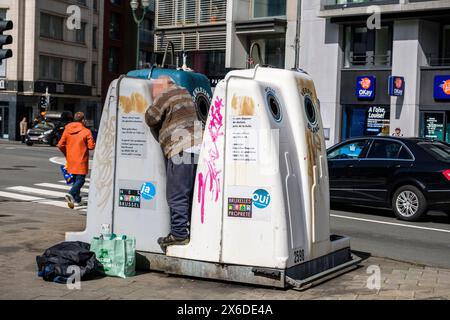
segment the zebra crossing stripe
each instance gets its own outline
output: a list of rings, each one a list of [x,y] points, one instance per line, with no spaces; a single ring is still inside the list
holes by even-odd
[[[14,193],[0,191],[0,197],[3,197],[17,200],[28,201],[34,201],[45,200],[45,199],[37,197],[30,196]]]
[[[54,184],[50,183],[38,183],[40,184],[35,184],[35,186],[50,188],[57,189],[66,190],[70,190],[71,188],[71,186],[63,185]],[[89,191],[89,189],[87,188],[82,188],[81,191],[82,192],[88,193]]]
[[[67,202],[62,201],[46,200],[45,199],[42,201],[34,201],[32,202],[45,205],[58,206],[56,207],[68,208]]]
[[[57,182],[62,183],[68,186],[72,186],[71,185],[67,185],[66,181],[65,180],[61,180]],[[89,182],[85,182],[84,186],[89,187],[90,185],[90,183]]]
[[[34,188],[22,186],[15,186],[17,187],[11,187],[6,189],[9,190],[16,191],[34,194],[43,195],[54,197],[58,197],[63,198],[66,194],[67,193],[41,189]]]

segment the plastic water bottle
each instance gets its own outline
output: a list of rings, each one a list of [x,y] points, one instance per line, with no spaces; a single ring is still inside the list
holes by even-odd
[[[111,233],[111,228],[110,224],[102,224],[101,229],[101,234],[100,238],[103,240],[110,239],[112,234]]]

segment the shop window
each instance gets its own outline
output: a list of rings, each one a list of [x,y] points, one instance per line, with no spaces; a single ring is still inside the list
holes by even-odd
[[[250,44],[250,45],[255,42],[259,44],[261,49],[261,54],[265,64],[277,68],[284,68],[285,62],[285,40],[284,36],[279,38],[273,38],[253,39]],[[253,62],[253,66],[257,64],[263,64],[259,59],[258,54],[256,48],[252,53],[251,61]]]
[[[390,106],[352,105],[347,105],[343,107],[342,122],[342,139],[344,140],[350,138],[364,136],[390,136]]]
[[[358,66],[368,67],[391,66],[392,44],[392,27],[390,26],[383,26],[379,29],[369,29],[365,26],[346,26],[345,29],[344,67],[346,68]]]
[[[279,16],[286,16],[286,0],[253,0],[253,17],[256,18],[270,17]]]
[[[445,112],[424,112],[422,116],[421,132],[421,136],[429,139],[440,140],[444,140],[445,134]]]

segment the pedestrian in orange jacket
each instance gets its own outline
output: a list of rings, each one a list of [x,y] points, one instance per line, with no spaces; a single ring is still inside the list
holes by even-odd
[[[65,197],[68,203],[69,208],[73,209],[82,205],[82,199],[80,193],[81,189],[85,183],[85,179],[89,169],[89,150],[94,150],[95,144],[91,130],[85,127],[85,115],[81,112],[77,112],[74,117],[74,121],[66,126],[63,134],[58,144],[58,147],[65,156],[67,163],[67,171],[73,175],[73,187]]]

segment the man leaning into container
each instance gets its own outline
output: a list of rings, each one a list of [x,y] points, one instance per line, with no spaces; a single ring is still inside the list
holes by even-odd
[[[186,245],[190,239],[190,227],[191,207],[197,166],[196,164],[202,141],[202,124],[198,120],[195,106],[189,92],[185,89],[176,85],[170,77],[162,76],[153,82],[152,88],[153,104],[146,112],[145,119],[147,124],[157,136],[167,161],[167,180],[166,195],[171,216],[171,231],[169,235],[158,239],[159,244],[164,253],[169,245]]]
[[[89,170],[89,150],[94,150],[95,146],[95,143],[90,129],[86,128],[85,115],[81,112],[77,112],[74,117],[74,121],[66,126],[63,134],[58,144],[58,147],[65,156],[67,163],[67,171],[73,175],[74,185],[65,197],[68,203],[69,208],[73,209],[82,206],[82,199],[80,193],[85,181],[86,176]]]

